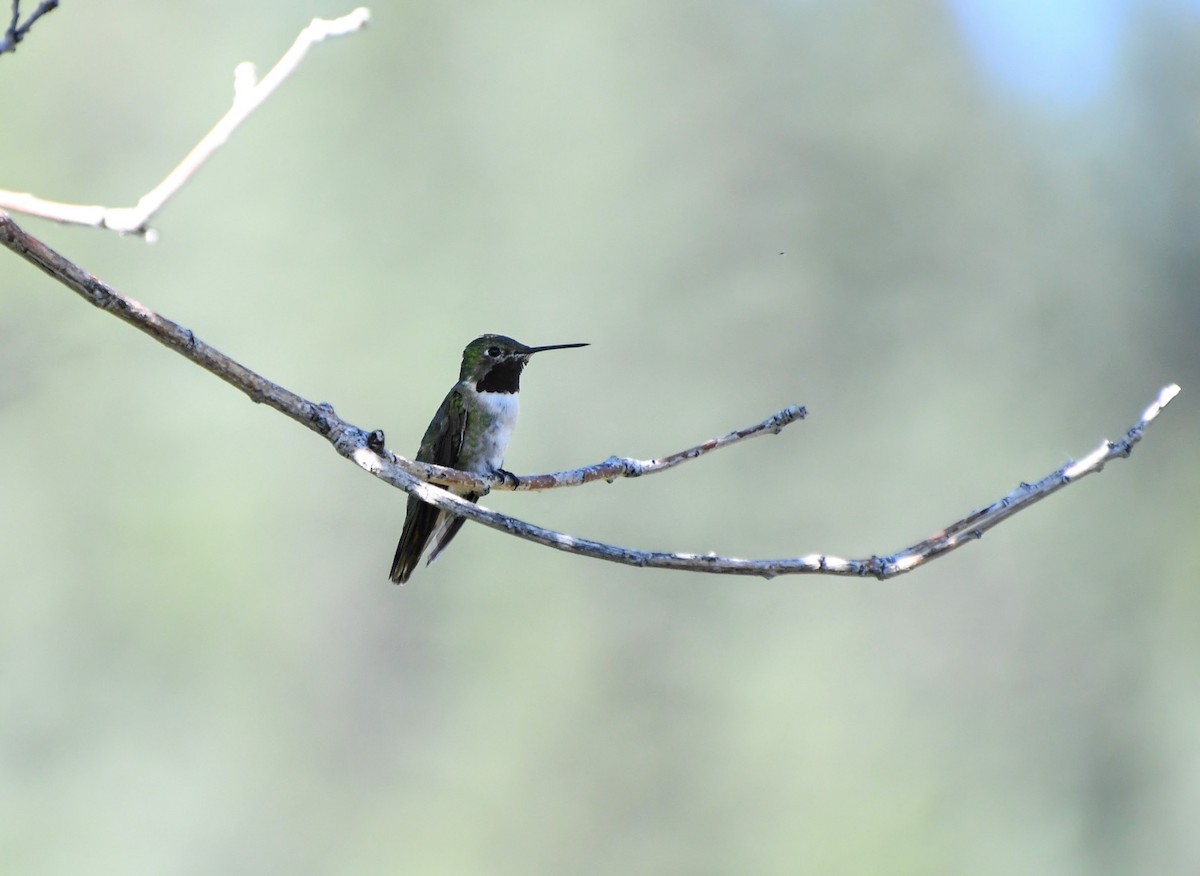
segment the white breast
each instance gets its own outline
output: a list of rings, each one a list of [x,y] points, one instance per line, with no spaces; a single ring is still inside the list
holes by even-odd
[[[482,437],[485,453],[486,464],[494,471],[503,467],[503,459],[516,424],[519,411],[519,395],[515,393],[475,392],[480,405],[493,419]]]
[[[519,410],[519,393],[477,392],[475,394],[483,408],[499,422],[503,423],[510,432],[515,426]]]

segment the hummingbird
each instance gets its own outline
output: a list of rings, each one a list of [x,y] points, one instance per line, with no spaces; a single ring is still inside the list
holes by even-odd
[[[509,337],[487,333],[471,341],[463,351],[459,379],[446,396],[425,432],[415,459],[482,475],[510,475],[501,466],[518,416],[520,375],[533,354],[549,350],[584,347],[587,343],[576,343],[529,347]],[[392,583],[406,583],[428,548],[428,564],[435,560],[459,531],[466,519],[447,513],[410,495],[407,506],[407,515],[389,576]],[[465,488],[446,488],[470,502],[477,502],[481,494]]]

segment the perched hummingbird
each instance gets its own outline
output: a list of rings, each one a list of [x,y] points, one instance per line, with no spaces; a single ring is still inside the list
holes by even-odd
[[[470,342],[463,351],[459,380],[446,396],[426,431],[416,456],[417,460],[484,475],[505,474],[501,464],[518,416],[519,379],[532,354],[548,350],[583,347],[584,343],[529,347],[505,336],[486,333]],[[455,536],[465,520],[409,496],[406,520],[391,569],[390,580],[395,583],[405,583],[430,545],[428,563],[433,562]],[[462,489],[447,488],[468,501],[477,502],[481,494]]]

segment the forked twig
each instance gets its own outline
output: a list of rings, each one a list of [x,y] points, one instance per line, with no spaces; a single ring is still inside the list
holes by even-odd
[[[261,80],[256,80],[253,64],[243,63],[235,69],[234,100],[229,110],[160,183],[140,198],[135,207],[113,207],[78,205],[47,200],[30,194],[0,189],[0,209],[6,209],[60,222],[110,229],[122,234],[142,235],[152,242],[156,235],[147,224],[233,133],[295,70],[311,48],[325,39],[357,32],[368,23],[370,15],[368,8],[361,7],[335,20],[315,19],[302,30],[290,48]]]
[[[17,44],[21,42],[33,25],[37,21],[45,14],[57,8],[60,0],[43,0],[24,22],[20,23],[20,0],[12,0],[10,22],[0,43],[0,54],[11,51],[15,51]]]

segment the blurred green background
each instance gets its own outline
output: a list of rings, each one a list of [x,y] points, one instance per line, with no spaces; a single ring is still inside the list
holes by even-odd
[[[85,303],[6,251],[0,258],[0,872],[17,874],[706,873],[1072,874],[1200,872],[1200,573],[1196,389],[1200,381],[1200,10],[1186,3],[1108,4],[1107,53],[1087,69],[1015,77],[987,61],[1000,25],[972,15],[972,2],[617,2],[376,5],[369,30],[322,46],[156,220],[159,244],[16,217],[79,264],[265,375],[413,452],[471,337],[497,330],[532,344],[591,341],[592,347],[535,361],[524,379],[523,418],[506,463],[520,474],[672,451],[802,402],[809,421],[656,477],[538,495],[493,494],[484,504],[554,528],[636,547],[768,556],[891,553],[1123,432],[1166,382],[1185,388],[1132,458],[1020,515],[981,541],[896,582],[787,577],[768,582],[640,570],[569,557],[468,524],[448,554],[402,589],[386,583],[405,497],[340,460],[321,440]],[[228,106],[234,64],[253,59],[265,73],[311,16],[348,12],[332,2],[152,2],[64,3],[0,62],[1,186],[80,203],[129,204],[161,178]],[[1069,17],[1037,23],[1006,57],[1069,59],[1050,39],[1090,33]]]

